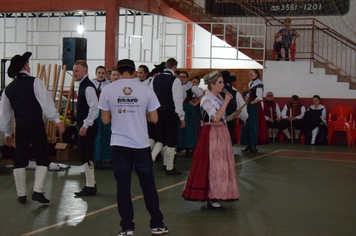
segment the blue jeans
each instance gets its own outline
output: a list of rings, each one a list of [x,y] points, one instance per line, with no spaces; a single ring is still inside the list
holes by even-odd
[[[120,224],[123,230],[131,229],[134,230],[135,225],[133,221],[134,216],[134,212],[132,203],[130,190],[131,186],[131,173],[134,165],[143,194],[146,207],[151,216],[150,225],[151,228],[159,227],[163,225],[163,216],[159,208],[159,199],[153,176],[153,163],[150,148],[137,149],[119,146],[111,146],[111,153],[113,161],[115,178],[117,182],[117,197],[118,211],[121,217],[121,221]]]
[[[281,51],[281,47],[284,46],[285,54],[285,59],[286,57],[289,61],[289,46],[282,43],[283,42],[277,41],[274,45],[274,50],[275,50],[277,54],[277,58],[282,58]]]

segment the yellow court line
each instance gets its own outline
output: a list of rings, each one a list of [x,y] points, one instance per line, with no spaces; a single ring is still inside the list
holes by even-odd
[[[117,207],[117,203],[112,205],[108,206],[92,212],[88,213],[83,216],[79,216],[69,220],[64,221],[54,224],[26,233],[21,235],[22,236],[28,236],[36,234],[56,227],[81,219],[103,212]],[[278,150],[265,154],[249,159],[238,163],[234,166],[238,166],[248,162],[254,161],[255,160],[269,155],[278,152]],[[157,190],[157,192],[162,192],[175,187],[185,184],[186,180],[181,182],[177,183]],[[143,195],[142,195],[132,198],[132,202],[143,198]]]

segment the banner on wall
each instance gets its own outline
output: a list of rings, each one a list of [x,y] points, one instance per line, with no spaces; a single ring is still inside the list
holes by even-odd
[[[205,9],[216,16],[223,17],[235,17],[258,16],[310,16],[343,15],[347,14],[350,8],[350,0],[206,0]]]

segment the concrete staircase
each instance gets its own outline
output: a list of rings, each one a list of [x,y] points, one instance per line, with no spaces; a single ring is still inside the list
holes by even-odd
[[[240,37],[237,41],[237,33],[240,35],[245,35],[245,33],[237,30],[233,25],[226,24],[223,20],[205,11],[206,10],[193,2],[188,0],[162,0],[161,4],[165,4],[181,14],[192,22],[197,22],[197,24],[215,36],[223,40],[227,43],[233,47],[247,47],[252,45],[251,49],[239,48],[239,52],[240,51],[252,59],[261,62],[263,59],[263,50],[259,49],[252,49],[254,48],[261,48],[264,46],[258,42],[253,40],[251,43],[248,38]],[[213,22],[214,23],[223,23],[221,24],[209,24]],[[203,23],[206,22],[206,24]]]
[[[314,68],[321,68],[325,69],[325,74],[328,75],[336,75],[338,83],[339,82],[345,82],[349,83],[349,89],[351,89],[356,90],[356,84],[354,80],[353,80],[351,76],[343,75],[340,69],[334,67],[328,63],[324,63],[317,61],[315,61],[314,64]]]

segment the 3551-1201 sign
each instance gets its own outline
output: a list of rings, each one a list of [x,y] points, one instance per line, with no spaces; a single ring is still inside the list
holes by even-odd
[[[350,10],[350,0],[296,0],[292,1],[272,0],[206,0],[206,10],[217,16],[223,17],[254,16],[264,15],[269,16],[306,16],[329,15],[345,15]]]

